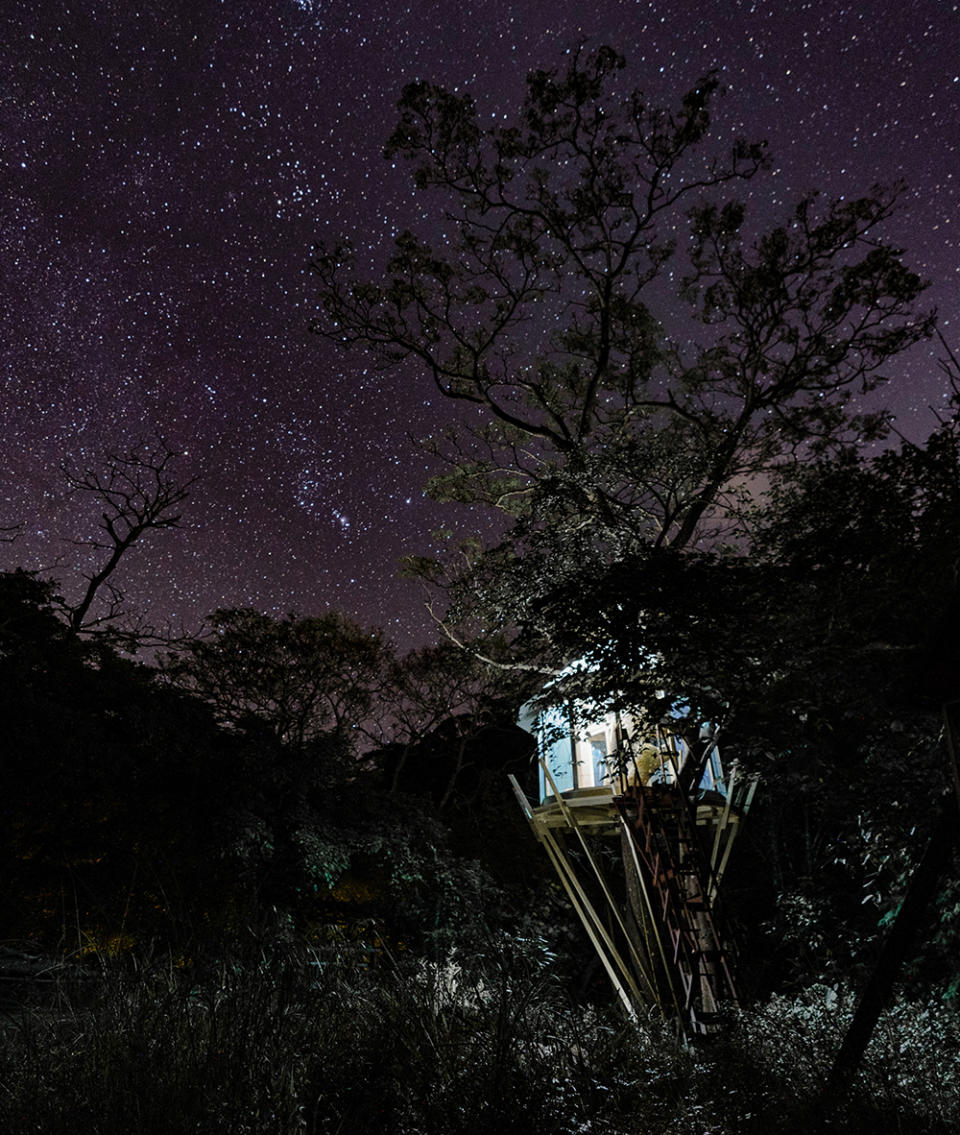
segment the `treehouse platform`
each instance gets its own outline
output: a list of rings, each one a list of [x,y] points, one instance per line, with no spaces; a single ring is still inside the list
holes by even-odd
[[[540,754],[540,801],[529,800],[512,777],[514,792],[534,835],[543,847],[621,1002],[631,1016],[652,1006],[677,1020],[686,1036],[713,1032],[723,1004],[738,1004],[734,972],[735,950],[723,909],[721,886],[735,841],[754,794],[755,781],[738,776],[736,766],[724,773],[713,727],[705,726],[689,740],[660,727],[645,732],[637,722],[612,713],[591,718],[577,707],[546,711],[534,725]],[[619,856],[609,854],[609,840],[619,840]]]

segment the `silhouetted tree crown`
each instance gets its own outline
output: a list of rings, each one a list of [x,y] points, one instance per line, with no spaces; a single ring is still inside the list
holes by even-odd
[[[590,544],[609,560],[653,546],[685,547],[715,523],[739,512],[744,483],[776,463],[882,433],[883,419],[854,413],[850,398],[882,383],[885,363],[931,331],[931,319],[913,306],[924,286],[879,232],[899,193],[877,187],[866,197],[828,202],[809,195],[768,232],[756,232],[735,190],[767,165],[764,145],[740,140],[722,152],[710,139],[711,108],[720,91],[717,75],[707,75],[671,110],[652,106],[640,90],[624,89],[624,59],[610,48],[573,52],[563,70],[533,72],[515,121],[499,124],[480,114],[473,98],[423,81],[406,87],[386,156],[410,163],[423,220],[396,237],[380,279],[358,275],[349,243],[318,247],[313,263],[323,308],[313,327],[332,341],[369,352],[380,365],[424,371],[443,395],[482,408],[484,420],[433,442],[450,467],[432,486],[436,495],[493,505],[520,521],[518,535],[548,524],[557,539]]]

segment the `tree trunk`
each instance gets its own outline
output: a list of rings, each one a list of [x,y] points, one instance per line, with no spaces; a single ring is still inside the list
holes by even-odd
[[[911,879],[906,896],[895,919],[867,985],[862,993],[854,1015],[833,1066],[824,1094],[829,1096],[842,1090],[849,1082],[866,1049],[879,1016],[888,1000],[895,980],[911,944],[914,939],[925,911],[935,893],[939,879],[947,863],[955,842],[960,814],[956,797],[952,788],[942,798],[936,823],[925,852]]]

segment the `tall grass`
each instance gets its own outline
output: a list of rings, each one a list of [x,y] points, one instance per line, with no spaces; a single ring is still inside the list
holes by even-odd
[[[832,1042],[817,1017],[800,1036],[798,1013],[782,1006],[703,1050],[685,1051],[664,1026],[628,1024],[619,1017],[570,1005],[532,952],[517,945],[482,959],[453,958],[437,965],[404,956],[372,968],[345,957],[325,956],[303,945],[212,968],[203,978],[169,965],[110,961],[92,986],[20,1009],[0,1030],[0,1130],[11,1135],[173,1135],[181,1132],[442,1135],[597,1133],[702,1135],[710,1133],[829,1131],[947,1131],[960,1113],[954,1093],[944,1093],[925,1118],[916,1097],[923,1084],[894,1078],[878,1096],[874,1077],[826,1117],[811,1109]]]

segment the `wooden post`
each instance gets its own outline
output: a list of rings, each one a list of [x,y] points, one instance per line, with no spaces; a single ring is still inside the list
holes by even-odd
[[[581,829],[573,812],[563,799],[545,762],[541,760],[542,768],[553,793],[555,800],[567,825],[577,836],[585,856],[592,869],[611,912],[621,931],[638,973],[647,986],[654,1001],[659,1005],[660,1001],[652,976],[647,971],[631,939],[618,905]]]
[[[516,779],[511,775],[509,777],[518,800],[538,841],[543,845],[569,899],[604,967],[617,995],[632,1018],[636,1016],[634,1004],[642,999],[634,978],[612,940],[598,913],[581,885],[572,866],[550,830],[538,824]],[[617,969],[623,979],[617,977]]]

